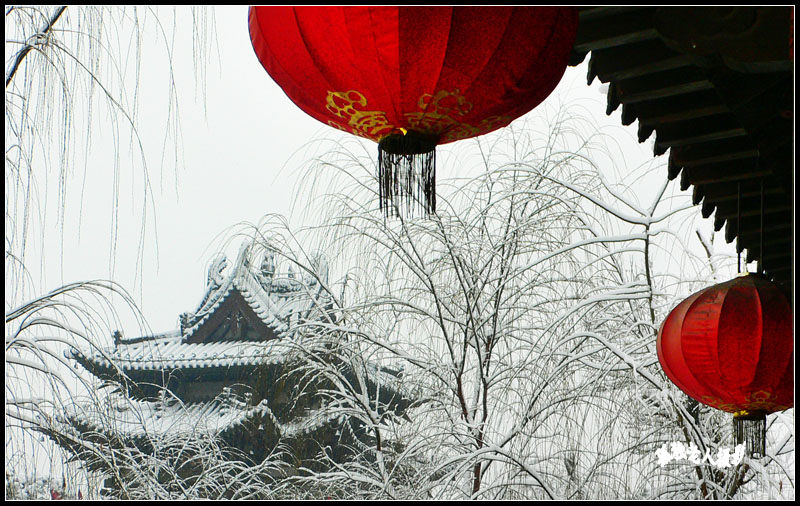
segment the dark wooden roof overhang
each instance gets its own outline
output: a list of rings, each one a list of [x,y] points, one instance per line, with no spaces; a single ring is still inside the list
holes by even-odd
[[[260,340],[265,341],[279,338],[276,330],[269,326],[259,317],[237,289],[232,289],[224,298],[219,307],[215,308],[209,319],[201,323],[189,338],[185,338],[186,343],[199,343],[207,341],[210,335],[214,333],[223,323],[232,323],[237,321],[238,317],[243,317],[251,327],[259,331]],[[231,328],[228,337],[234,339],[243,339]]]
[[[622,107],[621,116],[624,126],[638,120],[638,142],[643,142],[655,134],[654,157],[669,152],[667,178],[680,178],[681,189],[692,188],[694,205],[700,205],[703,217],[714,217],[715,230],[725,229],[726,242],[737,240],[738,251],[747,250],[747,261],[759,261],[768,275],[791,295],[793,280],[794,190],[794,112],[793,7],[580,7],[578,32],[570,65],[580,64],[590,52],[588,83],[597,78],[608,85],[607,115]]]

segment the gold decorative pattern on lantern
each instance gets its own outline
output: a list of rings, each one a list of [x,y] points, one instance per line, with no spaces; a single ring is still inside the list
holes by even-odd
[[[471,112],[473,105],[461,94],[459,88],[452,91],[440,90],[432,94],[423,94],[418,101],[418,106],[422,111],[404,114],[410,129],[428,133],[441,134],[441,140],[445,142],[453,141],[482,134],[509,123],[511,119],[504,116],[494,116],[484,119],[476,126],[456,119],[456,117],[463,117]]]
[[[759,390],[749,394],[746,399],[744,404],[747,404],[747,411],[754,411],[763,410],[771,412],[788,409],[792,406],[787,406],[775,403],[777,396],[770,392],[763,390]],[[741,410],[741,403],[724,403],[718,398],[714,396],[705,396],[699,401],[717,409],[731,413],[735,413]]]
[[[732,413],[739,410],[739,406],[735,404],[723,403],[717,396],[704,396],[700,399],[698,399],[700,402],[714,408],[724,411]]]
[[[406,128],[399,128],[390,123],[384,111],[364,110],[368,104],[366,97],[356,89],[343,92],[328,91],[326,109],[339,118],[345,120],[346,125],[333,120],[328,121],[329,126],[377,141],[388,135],[405,130],[412,130],[428,134],[441,135],[440,142],[449,142],[487,133],[510,123],[512,118],[504,115],[485,118],[475,126],[459,119],[471,112],[473,105],[461,94],[459,88],[452,91],[440,90],[432,94],[426,93],[421,96],[417,103],[421,111],[403,114],[407,122]]]
[[[792,406],[781,405],[776,403],[777,397],[775,394],[764,390],[760,390],[750,393],[747,399],[748,411],[761,410],[778,411],[788,409]]]
[[[359,92],[355,90],[351,90],[344,92],[328,92],[326,109],[338,117],[346,120],[351,132],[375,140],[389,133],[394,130],[394,126],[389,123],[385,111],[372,111],[358,110],[356,106],[363,108],[367,106],[367,99]],[[328,124],[342,130],[349,130],[331,119]]]

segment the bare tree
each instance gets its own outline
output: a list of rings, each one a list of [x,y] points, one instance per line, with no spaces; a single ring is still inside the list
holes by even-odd
[[[255,231],[263,239],[308,244],[313,235],[335,264],[338,282],[327,285],[336,309],[336,322],[311,327],[316,335],[328,334],[340,353],[354,361],[368,357],[402,373],[402,389],[414,394],[409,423],[400,419],[381,424],[375,407],[378,391],[369,396],[319,359],[308,370],[338,378],[338,402],[375,432],[374,445],[363,450],[363,459],[311,477],[348,495],[376,497],[520,499],[543,498],[729,498],[744,495],[749,481],[776,488],[768,473],[753,471],[750,463],[722,470],[708,464],[660,467],[654,454],[664,442],[681,441],[711,452],[730,441],[724,416],[696,406],[663,376],[654,351],[658,325],[679,299],[731,264],[709,263],[687,245],[701,226],[686,196],[668,195],[672,186],[659,173],[644,205],[624,182],[609,182],[607,167],[597,167],[603,136],[585,136],[566,108],[550,123],[553,130],[534,138],[532,128],[510,129],[489,145],[477,142],[477,177],[440,184],[438,213],[419,220],[385,220],[369,191],[371,158],[343,145],[312,161],[308,182],[332,169],[340,178],[338,191],[327,186],[320,225],[294,234],[283,224],[268,220]],[[789,483],[785,463],[772,466]],[[362,367],[364,380],[376,374]],[[302,254],[292,259],[303,266]]]
[[[86,168],[93,127],[109,132],[114,148],[114,181],[108,192],[112,195],[112,224],[109,236],[109,270],[113,278],[116,249],[120,160],[125,157],[126,143],[141,169],[142,219],[139,259],[145,244],[145,229],[152,210],[149,164],[139,137],[137,111],[143,37],[154,29],[170,58],[174,41],[168,15],[151,8],[40,6],[6,6],[6,26],[6,271],[6,453],[7,483],[10,473],[25,481],[47,466],[52,476],[62,472],[61,463],[66,461],[38,431],[78,394],[98,399],[97,385],[81,377],[65,359],[64,352],[73,347],[102,347],[114,328],[120,328],[119,312],[130,315],[125,322],[147,329],[129,293],[116,283],[104,281],[79,281],[55,288],[46,284],[45,268],[58,267],[45,260],[45,248],[52,259],[61,247],[45,241],[45,228],[60,225],[61,238],[78,230],[66,230],[64,217],[68,209],[80,212],[82,195],[67,193],[74,183],[96,176]],[[174,79],[169,65],[165,72],[170,111],[165,127],[164,154],[174,145],[173,158],[177,163],[180,154],[178,108]],[[192,12],[195,46],[202,61],[211,25],[200,8]],[[59,488],[75,478],[75,470],[65,469]],[[95,116],[98,111],[108,112],[108,123],[98,126]]]

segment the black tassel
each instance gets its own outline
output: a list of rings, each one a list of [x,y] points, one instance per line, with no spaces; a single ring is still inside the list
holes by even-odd
[[[766,420],[766,412],[762,411],[742,411],[734,414],[733,422],[734,426],[734,440],[736,445],[744,443],[745,445],[746,454],[755,458],[760,458],[764,456],[765,452]]]
[[[379,142],[378,167],[379,191],[379,205],[386,217],[395,216],[412,217],[417,214],[427,216],[434,213],[436,206],[435,183],[435,147],[438,141],[437,137],[410,131],[404,135],[398,134],[388,136]]]

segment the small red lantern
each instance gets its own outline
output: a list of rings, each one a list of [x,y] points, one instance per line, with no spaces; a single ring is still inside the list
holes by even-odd
[[[675,307],[661,326],[657,339],[657,352],[660,364],[670,380],[688,395],[701,403],[734,414],[734,428],[736,443],[747,441],[747,450],[752,455],[764,455],[765,418],[768,413],[793,408],[793,319],[791,305],[782,291],[765,277],[757,274],[746,274],[695,293]]]
[[[554,90],[565,70],[577,31],[578,15],[574,7],[424,6],[273,6],[249,8],[249,30],[255,53],[266,71],[301,110],[325,124],[379,143],[379,205],[384,210],[417,200],[428,214],[435,210],[434,146],[488,133],[504,126],[534,108]]]

